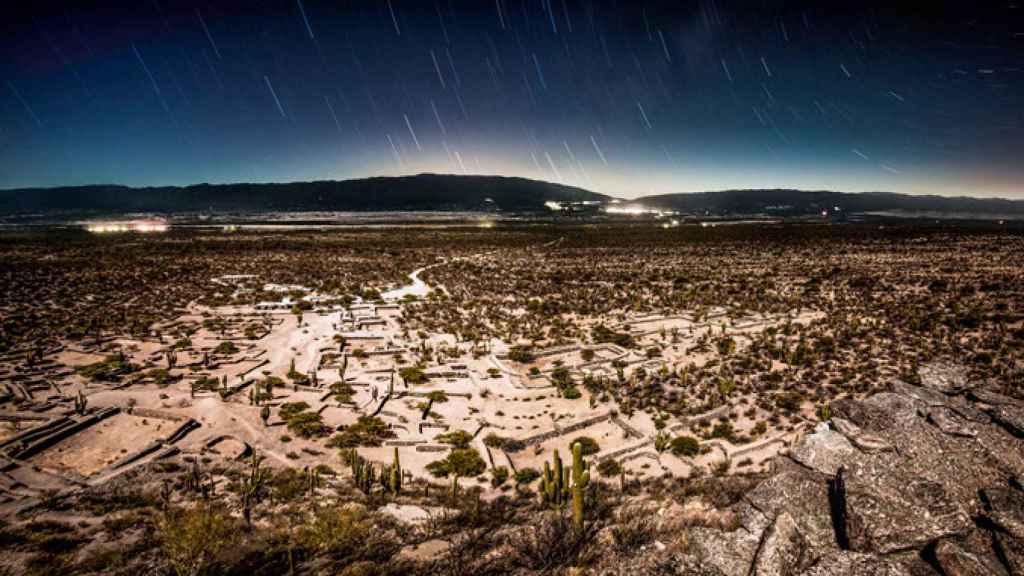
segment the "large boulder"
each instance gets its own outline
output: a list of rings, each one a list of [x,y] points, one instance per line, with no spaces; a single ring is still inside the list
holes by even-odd
[[[745,496],[745,500],[753,507],[769,518],[775,518],[784,513],[789,514],[810,547],[807,553],[811,557],[838,548],[831,511],[828,487],[829,477],[803,467],[786,458],[779,457],[774,462],[774,473]]]
[[[896,455],[883,455],[879,457],[866,457],[853,463],[843,474],[840,482],[843,505],[843,527],[851,550],[881,554],[921,549],[934,540],[963,533],[972,527],[970,518],[958,501],[951,497],[940,483],[912,473]]]
[[[999,555],[1005,563],[1011,575],[1017,575],[1024,574],[1024,543],[1003,532],[995,531],[993,534],[994,545]]]
[[[752,576],[787,576],[798,574],[804,566],[807,547],[807,541],[800,532],[795,522],[789,513],[783,512],[777,516],[766,532],[756,556],[751,572]]]
[[[790,452],[790,457],[809,468],[824,474],[835,475],[836,471],[847,462],[855,450],[849,440],[841,434],[831,429],[827,423],[819,423],[811,434],[806,435]]]
[[[947,395],[929,388],[914,386],[905,382],[896,380],[890,384],[894,393],[913,398],[927,406],[940,406],[945,404],[947,400]]]
[[[1004,404],[992,407],[988,412],[992,419],[999,423],[1016,436],[1020,437],[1024,437],[1024,407],[1018,405]]]
[[[944,433],[957,436],[974,437],[977,435],[977,431],[963,418],[951,409],[944,406],[930,408],[928,412],[928,421],[934,425]]]
[[[867,554],[845,551],[835,551],[823,557],[812,567],[804,572],[804,576],[910,576],[911,573],[904,564],[890,559]]]
[[[1024,542],[1024,493],[1012,488],[991,488],[983,491],[983,497],[985,504],[987,515],[993,522],[1015,538]]]
[[[737,512],[741,520],[741,526],[734,530],[728,531],[702,527],[689,529],[688,552],[697,565],[701,565],[727,576],[748,576],[760,545],[762,536],[771,522],[764,514],[748,505],[741,503]]]
[[[936,545],[934,552],[935,560],[945,576],[1001,576],[1003,572],[998,564],[992,564],[990,560],[971,553],[965,550],[953,541],[949,540],[943,540]]]

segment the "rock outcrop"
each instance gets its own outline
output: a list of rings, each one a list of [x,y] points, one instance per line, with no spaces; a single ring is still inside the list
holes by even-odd
[[[861,400],[843,399],[831,403],[832,421],[820,424],[785,455],[776,456],[772,473],[735,506],[741,525],[733,532],[700,528],[691,530],[689,549],[677,564],[687,570],[698,565],[728,576],[775,575],[857,576],[937,574],[949,576],[1005,576],[1024,573],[1024,494],[1020,482],[1024,474],[1024,404],[991,388],[970,382],[965,369],[945,362],[922,366],[918,384],[894,381],[889,390]]]

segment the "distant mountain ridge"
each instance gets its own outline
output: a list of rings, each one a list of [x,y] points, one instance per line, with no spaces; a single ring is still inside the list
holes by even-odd
[[[423,174],[408,176],[284,183],[199,184],[181,187],[133,187],[110,185],[0,190],[0,215],[101,213],[106,214],[147,213],[305,212],[474,211],[549,212],[546,202],[610,202],[617,199],[581,188],[517,177],[467,175]],[[840,209],[840,213],[906,214],[943,217],[978,215],[985,217],[1024,219],[1024,200],[964,197],[920,196],[883,192],[855,193],[785,189],[748,189],[654,195],[620,202],[701,215],[799,217]]]
[[[993,198],[922,196],[883,192],[866,192],[854,193],[827,191],[807,191],[788,189],[748,189],[656,195],[639,198],[631,202],[650,207],[674,210],[689,213],[709,213],[717,215],[748,215],[763,214],[783,216],[796,216],[816,214],[825,209],[832,213],[838,206],[841,212],[854,213],[954,214],[997,215],[1009,217],[1024,217],[1024,200]]]
[[[383,177],[335,181],[276,183],[201,184],[183,187],[151,187],[137,188],[113,185],[0,190],[0,214],[76,212],[127,213],[140,212],[341,211],[469,211],[482,210],[527,211],[545,210],[545,202],[606,201],[611,197],[574,187],[516,177],[421,174],[413,176]]]

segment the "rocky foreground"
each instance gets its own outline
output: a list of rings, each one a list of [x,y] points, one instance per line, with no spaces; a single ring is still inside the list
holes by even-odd
[[[774,462],[774,473],[744,497],[735,509],[740,526],[733,531],[691,527],[683,551],[655,548],[650,555],[639,555],[628,565],[606,566],[613,573],[655,573],[697,575],[868,575],[941,574],[959,576],[1024,574],[1024,447],[1024,404],[981,385],[972,385],[956,368],[940,365],[922,369],[919,385],[894,381],[890,390],[860,401],[845,399],[831,403],[831,419]]]

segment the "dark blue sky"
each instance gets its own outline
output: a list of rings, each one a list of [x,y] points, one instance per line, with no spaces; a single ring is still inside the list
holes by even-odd
[[[1024,197],[1024,9],[1011,2],[934,2],[923,12],[891,2],[836,8],[837,2],[695,2],[544,0],[205,1],[137,0],[133,2],[36,2],[6,13],[0,28],[0,188],[99,183],[142,185],[329,179],[424,172],[507,174],[559,181],[621,196],[729,188],[786,187]]]

